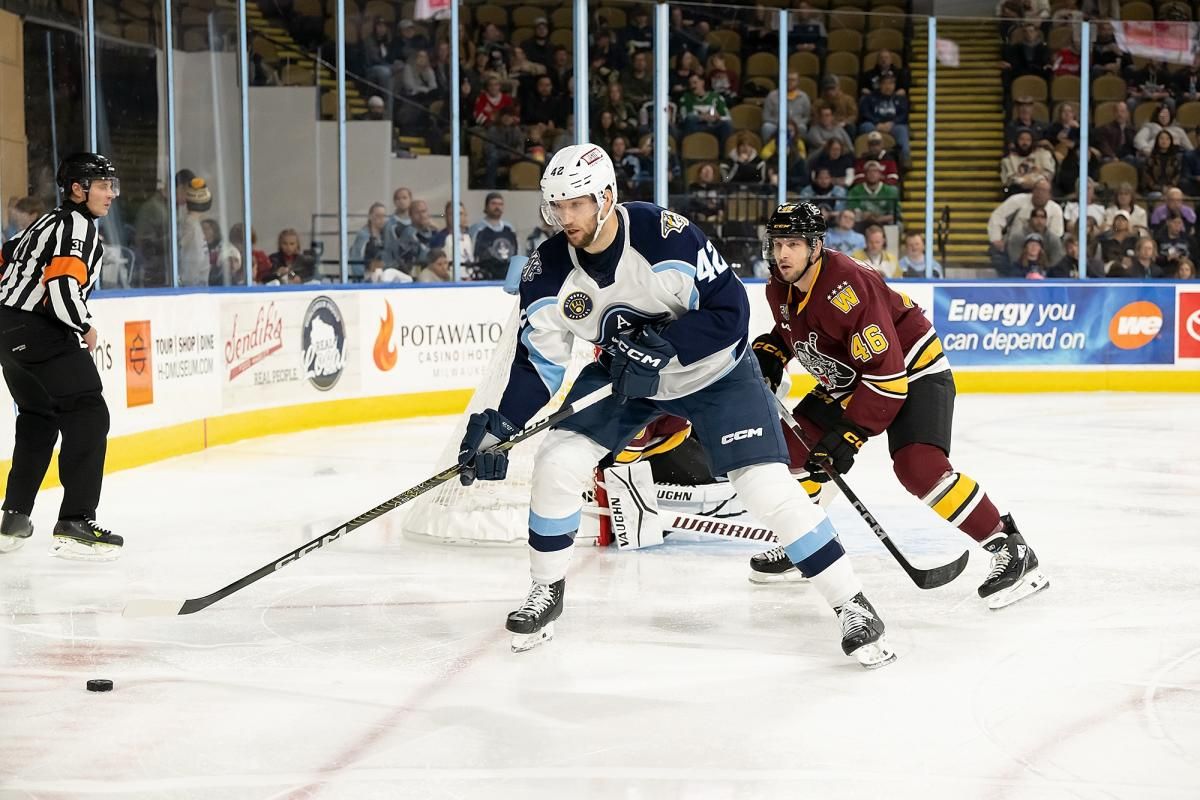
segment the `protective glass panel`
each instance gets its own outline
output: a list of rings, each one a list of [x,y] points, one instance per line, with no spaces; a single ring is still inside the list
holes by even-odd
[[[236,10],[205,0],[172,0],[174,27],[176,197],[174,213],[177,220],[178,286],[245,284],[245,272],[237,273],[228,254],[222,258],[224,244],[238,244],[244,223],[241,88],[238,53],[238,31]],[[167,224],[165,199],[159,201],[161,222]],[[237,261],[246,262],[239,254]]]

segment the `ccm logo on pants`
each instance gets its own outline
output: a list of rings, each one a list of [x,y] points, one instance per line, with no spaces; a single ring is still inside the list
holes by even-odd
[[[724,435],[721,439],[721,444],[724,445],[754,437],[763,437],[763,430],[761,427],[742,430]]]

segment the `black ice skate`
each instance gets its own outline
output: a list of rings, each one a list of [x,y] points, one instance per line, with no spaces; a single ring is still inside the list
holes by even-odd
[[[846,655],[853,656],[867,669],[874,669],[887,665],[896,659],[895,653],[891,651],[884,639],[884,624],[861,591],[842,606],[835,608],[841,625],[843,650]]]
[[[122,537],[98,526],[92,520],[59,520],[54,527],[51,554],[66,559],[96,561],[111,561],[119,557],[123,543]]]
[[[0,553],[12,552],[20,548],[33,532],[33,528],[30,518],[26,515],[16,511],[4,510],[0,522]]]
[[[506,629],[513,633],[511,644],[512,652],[523,652],[553,639],[553,623],[562,613],[565,587],[565,578],[548,585],[534,582],[522,606],[509,614],[507,618]]]
[[[753,555],[750,560],[751,572],[749,578],[751,582],[760,584],[786,582],[804,582],[808,581],[792,563],[780,545],[770,550]]]
[[[1004,515],[1002,519],[1005,536],[996,538],[984,547],[992,556],[991,566],[987,577],[978,589],[979,597],[988,599],[989,608],[997,611],[1049,586],[1048,577],[1039,569],[1038,561],[1034,552],[1026,543],[1010,515]]]

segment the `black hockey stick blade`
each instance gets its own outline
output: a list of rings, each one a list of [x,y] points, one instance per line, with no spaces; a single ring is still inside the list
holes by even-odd
[[[316,538],[276,560],[208,595],[192,599],[136,598],[129,600],[122,613],[127,618],[188,615],[200,611],[334,541],[388,512],[405,504],[459,475],[463,468],[455,464],[400,494],[389,499],[329,532]],[[555,425],[575,413],[609,396],[613,390],[610,383],[601,387],[569,404],[565,404],[558,410],[541,421],[520,431],[509,440],[497,446],[497,450],[508,450],[520,443]]]
[[[911,564],[894,543],[886,532],[866,507],[845,483],[841,475],[826,466],[826,471],[843,492],[860,515],[906,573],[920,589],[926,590],[941,587],[951,582],[963,572],[969,560],[969,551],[964,551],[954,562],[929,569],[921,569]]]
[[[842,476],[826,464],[822,468],[843,493],[873,532],[918,588],[923,590],[937,588],[951,582],[963,572],[969,560],[969,551],[966,551],[952,563],[929,569],[923,569],[913,566],[893,542],[882,526],[845,482]],[[811,446],[805,437],[802,429],[782,400],[775,396],[780,416],[784,423],[807,449],[811,450]]]

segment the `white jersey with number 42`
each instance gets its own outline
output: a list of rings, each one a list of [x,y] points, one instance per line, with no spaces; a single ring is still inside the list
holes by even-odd
[[[540,245],[525,266],[520,286],[522,321],[514,364],[499,412],[521,426],[561,387],[575,336],[613,353],[617,336],[651,325],[675,348],[677,354],[661,372],[660,390],[655,399],[677,399],[710,385],[732,369],[744,353],[748,333],[749,307],[745,288],[705,234],[683,216],[649,203],[635,202],[617,205],[618,234],[613,244],[601,254],[589,254],[570,246],[561,231]]]

